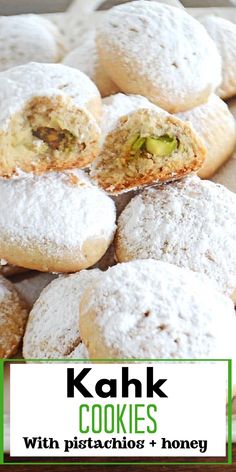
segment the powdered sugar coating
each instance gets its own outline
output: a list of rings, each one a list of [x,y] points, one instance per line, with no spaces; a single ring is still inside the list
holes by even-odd
[[[112,81],[106,73],[100,63],[97,51],[95,39],[96,34],[94,30],[90,29],[86,34],[82,35],[79,46],[74,49],[65,56],[62,62],[64,64],[78,69],[83,72],[91,78],[97,86],[102,96],[107,96],[112,94],[118,91],[117,87]]]
[[[0,16],[0,41],[1,45],[0,60],[0,71],[5,70],[18,65],[25,64],[32,61],[43,62],[57,62],[61,57],[64,51],[63,40],[56,25],[49,21],[49,20],[38,15],[26,14],[27,15],[5,16]]]
[[[215,172],[232,153],[235,147],[236,137],[235,120],[226,103],[213,93],[206,103],[188,111],[176,114],[177,117],[185,121],[189,122],[202,139],[207,150],[206,159],[198,174],[203,178],[207,178],[214,174]]]
[[[109,10],[102,24],[98,27],[97,40],[99,55],[107,73],[123,92],[140,94],[145,96],[158,105],[170,112],[187,110],[204,102],[210,94],[221,83],[221,61],[216,46],[201,24],[181,9],[144,0],[138,0],[130,3],[119,5]]]
[[[236,320],[232,301],[218,291],[217,286],[204,276],[167,263],[150,260],[138,260],[117,265],[105,272],[85,293],[81,302],[80,328],[83,339],[88,348],[90,357],[147,358],[223,358],[227,355],[230,359],[234,350],[235,340]]]
[[[114,129],[115,129],[117,125],[120,118],[136,111],[140,109],[152,109],[160,113],[167,114],[164,110],[150,102],[148,99],[140,95],[133,95],[135,94],[126,95],[122,93],[118,93],[109,97],[103,98],[102,102],[103,108],[102,131],[104,136]]]
[[[99,277],[100,270],[92,270],[88,271],[84,270],[79,273],[68,276],[62,276],[49,284],[42,292],[30,313],[23,344],[23,354],[25,358],[62,358],[66,357],[75,358],[88,357],[87,350],[82,342],[80,335],[78,326],[79,322],[79,303],[84,290],[94,281]]]
[[[218,95],[223,98],[228,98],[235,95],[236,91],[236,50],[235,46],[236,42],[236,24],[226,19],[222,18],[213,15],[209,15],[200,19],[201,23],[203,24],[206,29],[208,33],[214,41],[217,47],[221,57],[222,61],[222,80],[221,84],[217,90]]]
[[[83,172],[79,171],[57,173],[50,172],[40,176],[30,174],[9,180],[0,178],[0,229],[1,237],[26,248],[34,241],[46,247],[51,243],[55,244],[59,251],[64,248],[74,250],[82,247],[84,242],[89,238],[103,238],[109,241],[112,239],[115,228],[115,207],[113,201],[101,190],[92,184]]]
[[[133,259],[152,258],[175,264],[207,275],[218,283],[220,289],[227,294],[231,295],[236,286],[236,270],[235,266],[236,254],[236,195],[220,185],[209,181],[204,181],[192,176],[181,181],[158,188],[150,188],[131,200],[119,218],[116,242],[116,253],[119,261],[127,261]]]
[[[96,50],[95,38],[96,34],[94,29],[87,31],[87,33],[83,34],[79,44],[76,48],[71,51],[63,58],[62,63],[69,66],[77,68],[83,72],[91,78],[92,78],[96,69],[98,62],[98,56]]]
[[[10,119],[14,113],[21,110],[24,105],[32,98],[38,96],[59,96],[70,97],[75,105],[83,109],[89,101],[100,97],[99,91],[93,82],[84,74],[78,70],[69,67],[62,64],[53,64],[29,63],[0,73],[0,128],[3,129],[7,127]]]
[[[79,7],[80,12],[75,14],[71,12],[66,12],[66,18],[61,19],[60,23],[64,23],[60,27],[65,37],[68,50],[72,50],[81,44],[81,39],[88,31],[95,30],[98,24],[100,24],[103,20],[104,15],[104,11],[94,11],[88,14],[81,13],[82,4]],[[88,3],[88,0],[85,1],[83,0],[83,5]]]

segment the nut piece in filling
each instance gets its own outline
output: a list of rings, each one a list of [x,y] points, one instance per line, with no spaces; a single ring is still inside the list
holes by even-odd
[[[115,128],[107,134],[100,156],[93,163],[91,175],[103,189],[113,194],[153,183],[164,182],[178,179],[187,174],[198,169],[203,163],[205,156],[205,149],[200,138],[195,134],[189,125],[170,115],[154,109],[143,108],[120,118]]]
[[[9,70],[0,74],[0,79],[3,98],[1,105],[5,109],[1,112],[0,106],[0,176],[10,177],[19,169],[25,172],[43,172],[49,170],[55,170],[86,167],[98,154],[98,144],[100,136],[100,131],[97,121],[100,115],[101,101],[99,93],[95,86],[90,79],[80,72],[59,64],[38,64],[32,63]]]

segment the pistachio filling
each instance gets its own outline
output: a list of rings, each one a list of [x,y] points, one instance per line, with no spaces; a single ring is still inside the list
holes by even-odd
[[[112,150],[110,159],[102,158],[96,170],[97,177],[102,183],[104,188],[108,189],[111,187],[116,190],[124,188],[129,188],[129,184],[134,185],[138,182],[143,184],[157,180],[160,177],[173,174],[173,169],[175,170],[183,167],[183,157],[179,152],[182,145],[178,138],[167,133],[160,136],[150,134],[143,137],[140,133],[129,134],[127,137],[127,132],[123,131],[123,136],[117,133],[113,135],[110,144]]]
[[[71,148],[76,145],[76,140],[75,136],[67,130],[57,130],[53,128],[47,127],[38,127],[38,128],[32,131],[32,134],[39,139],[43,141],[53,150],[58,150],[65,151]]]
[[[128,141],[127,144],[130,145],[132,154],[138,151],[146,150],[150,154],[162,157],[169,155],[176,150],[178,146],[177,139],[167,134],[157,137],[154,136],[142,137],[138,134],[134,134]]]

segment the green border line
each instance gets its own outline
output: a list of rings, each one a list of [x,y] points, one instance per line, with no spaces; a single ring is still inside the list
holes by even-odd
[[[92,359],[37,359],[0,359],[0,418],[2,418],[2,422],[0,432],[0,465],[52,465],[69,465],[73,466],[84,465],[108,465],[106,466],[117,465],[121,466],[126,465],[187,465],[232,465],[232,359],[148,359],[150,358],[142,359]],[[64,363],[71,362],[75,363],[79,362],[90,363],[97,363],[101,362],[112,363],[120,363],[125,362],[130,363],[139,361],[140,362],[227,362],[228,366],[228,435],[227,462],[148,462],[79,462],[15,462],[11,461],[7,462],[4,461],[4,365],[9,362],[20,363],[28,362],[41,363],[61,362]]]
[[[232,360],[228,360],[228,464],[232,464],[233,457],[232,456],[232,415],[233,417],[232,408],[232,398],[233,394],[232,389]]]
[[[73,362],[75,363],[80,362],[94,363],[101,362],[120,363],[124,361],[130,363],[139,361],[140,362],[228,362],[228,363],[233,361],[227,358],[219,358],[221,359],[215,358],[202,359],[190,358],[177,358],[173,359],[167,358],[168,359],[163,358],[157,359],[159,358],[141,358],[143,359],[137,358],[119,358],[114,359],[108,358],[100,358],[92,359],[84,358],[86,359],[80,358],[79,359],[73,358],[52,358],[48,359],[44,358],[40,359],[36,358],[26,358],[28,359],[22,358],[21,359],[15,358],[10,358],[8,359],[0,359],[0,361],[4,363],[9,362],[18,362],[23,363],[32,362],[36,363],[41,362],[51,363],[52,362],[64,362],[62,363]]]
[[[2,418],[2,421],[0,425],[0,465],[4,464],[4,363],[1,358],[0,367],[0,414],[0,418]]]

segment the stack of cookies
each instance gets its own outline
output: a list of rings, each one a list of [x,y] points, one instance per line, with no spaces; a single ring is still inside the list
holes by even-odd
[[[235,59],[236,25],[227,20],[212,16],[206,16],[201,19],[201,23],[194,19],[183,10],[166,5],[161,5],[156,2],[146,2],[140,1],[121,5],[111,9],[102,22],[99,16],[97,31],[92,28],[77,41],[77,47],[65,56],[63,63],[81,70],[88,74],[96,84],[104,97],[120,91],[131,94],[141,94],[157,105],[172,113],[176,113],[182,120],[190,122],[201,137],[206,147],[207,156],[198,173],[202,178],[209,178],[231,155],[235,146],[235,127],[233,118],[227,106],[220,98],[228,98],[236,95],[236,83],[234,69]]]
[[[63,59],[62,64],[26,63],[0,73],[0,257],[8,263],[28,269],[62,274],[44,289],[30,312],[23,341],[23,356],[28,358],[234,358],[236,323],[233,301],[236,297],[236,195],[222,186],[200,178],[211,176],[232,153],[236,142],[235,122],[227,106],[220,97],[228,81],[219,48],[202,24],[180,9],[150,1],[140,0],[117,6],[108,11],[98,28],[80,39],[80,44]],[[22,337],[27,317],[22,306],[17,341],[2,349],[2,358],[14,353]],[[112,258],[99,263],[107,248]],[[2,328],[0,338],[7,339]]]

